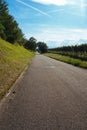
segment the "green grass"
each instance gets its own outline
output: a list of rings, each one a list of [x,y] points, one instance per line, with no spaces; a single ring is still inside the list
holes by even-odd
[[[16,44],[14,45],[10,44],[7,42],[1,39],[0,40],[0,99],[5,95],[15,81],[24,69],[30,62],[35,53],[27,50],[23,48],[23,47]]]
[[[87,70],[87,62],[85,61],[84,61],[77,59],[71,58],[68,56],[64,56],[57,54],[49,53],[47,53],[44,55],[54,59],[64,62],[71,64],[75,66],[80,66],[78,67],[86,68]]]

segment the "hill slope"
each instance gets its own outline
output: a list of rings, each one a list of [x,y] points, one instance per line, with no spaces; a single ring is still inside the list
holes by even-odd
[[[0,40],[0,98],[2,98],[5,93],[6,93],[13,83],[17,78],[19,75],[31,60],[31,59],[34,55],[34,52],[29,51],[23,48],[22,46],[9,44],[9,43],[1,39]]]

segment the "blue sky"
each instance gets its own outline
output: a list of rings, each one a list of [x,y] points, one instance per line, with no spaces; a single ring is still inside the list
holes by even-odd
[[[60,46],[62,45],[62,41],[68,40],[73,41],[71,40],[75,40],[77,41],[81,39],[87,39],[87,0],[5,0],[8,4],[9,6],[9,10],[10,14],[14,16],[14,17],[19,24],[19,26],[22,30],[25,35],[25,37],[29,39],[31,36],[35,37],[38,41],[42,41],[46,42],[49,47],[53,47]]]

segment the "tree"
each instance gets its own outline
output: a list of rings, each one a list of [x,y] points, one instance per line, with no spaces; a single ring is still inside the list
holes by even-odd
[[[0,0],[0,37],[4,39],[6,39],[6,36],[4,32],[5,28],[3,24],[4,18],[4,17],[8,12],[7,3],[2,0]]]
[[[36,50],[36,45],[37,47],[36,42],[37,40],[33,37],[32,37],[24,44],[26,45],[24,45],[26,49],[34,51]]]
[[[47,47],[46,43],[42,42],[38,42],[37,45],[38,49],[40,53],[46,53],[48,51],[48,47]]]
[[[22,40],[24,35],[23,34],[21,30],[18,25],[18,24],[15,20],[13,16],[10,15],[8,10],[8,6],[6,2],[3,1],[5,0],[0,0],[0,37],[4,39],[5,40],[6,40],[11,43],[15,43],[16,42],[21,43]]]
[[[8,13],[8,7],[7,3],[3,0],[0,0],[0,15],[2,12],[3,16],[5,13]]]
[[[0,37],[4,39],[6,39],[6,37],[4,31],[5,28],[4,27],[1,23],[0,21]]]

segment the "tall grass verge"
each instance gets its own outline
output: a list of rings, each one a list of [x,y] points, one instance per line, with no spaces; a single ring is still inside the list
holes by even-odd
[[[84,61],[77,59],[71,58],[68,56],[64,56],[57,54],[49,53],[47,53],[44,55],[54,59],[64,62],[71,64],[75,66],[81,67],[82,68],[86,68],[87,70],[87,62],[85,61]]]
[[[30,62],[35,53],[36,52],[32,52],[27,50],[21,46],[20,46],[17,44],[14,45],[10,44],[7,42],[1,39],[0,40],[0,99],[5,95],[10,88],[14,82],[18,77],[24,69]]]

